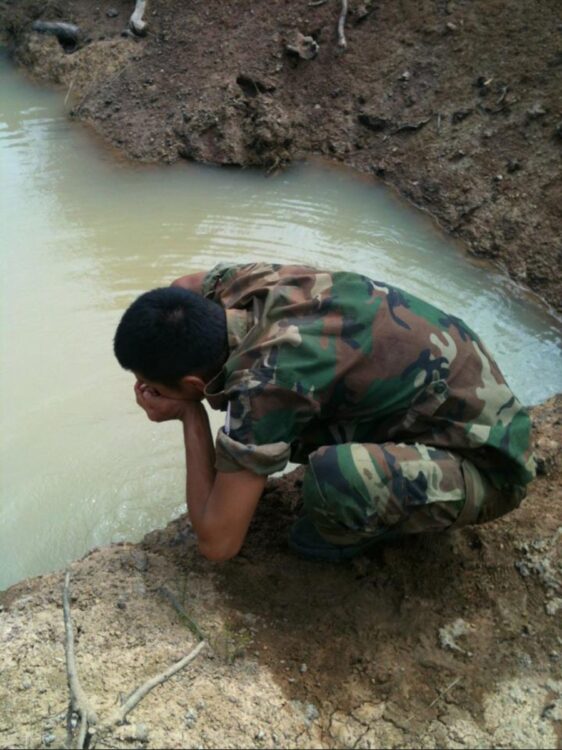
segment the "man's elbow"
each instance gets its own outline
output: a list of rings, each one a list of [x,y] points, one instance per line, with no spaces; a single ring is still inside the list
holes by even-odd
[[[200,540],[198,545],[200,553],[208,560],[216,562],[224,562],[231,559],[237,555],[242,545],[222,542],[223,543],[212,543]]]

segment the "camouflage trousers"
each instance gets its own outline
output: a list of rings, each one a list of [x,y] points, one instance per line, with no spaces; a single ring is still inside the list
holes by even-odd
[[[390,443],[378,444],[345,443],[321,448],[310,455],[303,486],[304,509],[320,533],[328,541],[337,544],[351,544],[392,531],[399,534],[430,532],[487,521],[502,515],[517,506],[526,493],[523,487],[514,487],[512,492],[500,492],[472,462],[452,452],[420,444],[411,445]]]

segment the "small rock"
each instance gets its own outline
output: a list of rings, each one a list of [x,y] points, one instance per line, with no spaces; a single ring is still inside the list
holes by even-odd
[[[562,597],[554,597],[545,604],[545,610],[547,614],[551,616],[555,616],[562,608]]]
[[[147,554],[143,551],[139,549],[135,549],[131,552],[130,556],[133,567],[140,572],[144,572],[148,569],[149,565]]]
[[[319,718],[320,714],[315,704],[311,703],[307,703],[304,708],[305,722],[309,725]]]
[[[472,626],[461,618],[458,618],[454,621],[439,629],[439,641],[442,649],[449,649],[464,654],[469,655],[471,654],[459,646],[456,640],[472,631]]]
[[[289,37],[285,46],[285,50],[290,54],[295,55],[301,59],[306,60],[312,60],[317,56],[319,49],[318,43],[310,36],[306,36],[297,31]]]
[[[461,109],[457,110],[452,114],[451,119],[452,124],[457,124],[461,122],[471,115],[475,111],[471,108],[466,109]]]
[[[106,16],[109,18],[114,18],[118,16],[119,15],[119,11],[117,9],[113,8],[109,8],[106,12]]]
[[[51,745],[55,740],[55,735],[51,732],[47,732],[43,734],[42,739],[43,744],[47,746]]]
[[[366,3],[360,3],[355,12],[356,19],[358,23],[365,20],[370,14],[373,10],[373,6],[369,7]]]
[[[197,721],[198,717],[198,712],[193,709],[189,709],[184,716],[184,720],[188,728],[192,728]]]
[[[15,603],[14,608],[18,610],[22,610],[23,609],[29,604],[33,601],[33,597],[29,595],[30,596],[24,596],[22,597]]]
[[[512,174],[520,170],[521,168],[521,164],[517,159],[513,159],[508,161],[507,165],[507,169],[508,173]]]
[[[26,676],[24,676],[22,680],[21,687],[22,690],[27,690],[31,689],[32,685],[32,681],[30,677]]]
[[[405,82],[409,81],[411,77],[411,73],[410,72],[406,70],[399,76],[399,80]]]
[[[547,114],[548,110],[538,103],[534,103],[527,111],[527,119],[532,120],[539,119],[543,117]]]
[[[306,663],[302,663],[300,666],[299,670],[301,674],[305,674],[308,670],[307,664]]]
[[[449,160],[455,162],[462,160],[466,155],[466,153],[461,149],[457,149],[449,158]]]
[[[358,119],[359,123],[371,130],[375,132],[379,132],[383,130],[388,126],[389,122],[385,118],[375,115],[364,112],[358,115]]]
[[[254,739],[259,742],[263,742],[264,741],[266,737],[266,733],[263,729],[259,729],[254,735]]]

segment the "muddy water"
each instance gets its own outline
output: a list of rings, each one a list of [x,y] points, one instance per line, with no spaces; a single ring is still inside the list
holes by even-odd
[[[183,508],[183,459],[179,424],[149,424],[133,402],[131,376],[122,372],[112,357],[112,335],[123,309],[138,293],[223,260],[235,262],[258,259],[292,262],[301,261],[339,269],[351,269],[398,284],[465,318],[483,337],[495,354],[515,391],[526,403],[535,403],[562,389],[561,324],[495,273],[470,263],[427,219],[376,185],[328,167],[302,166],[270,179],[256,172],[209,169],[182,164],[172,168],[141,167],[120,163],[93,143],[91,137],[65,119],[63,97],[31,86],[0,58],[0,256],[1,260],[0,291],[0,589],[24,577],[57,568],[94,546],[121,539],[136,540],[149,530],[163,525]]]

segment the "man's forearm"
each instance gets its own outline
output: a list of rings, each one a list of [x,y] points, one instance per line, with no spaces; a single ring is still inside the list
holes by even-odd
[[[214,468],[215,456],[214,446],[207,414],[201,402],[192,402],[186,410],[183,419],[183,428],[186,463],[186,498],[190,518],[196,533],[200,533],[206,504],[212,489],[216,473]]]

